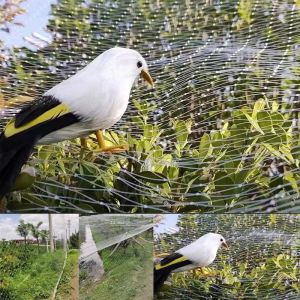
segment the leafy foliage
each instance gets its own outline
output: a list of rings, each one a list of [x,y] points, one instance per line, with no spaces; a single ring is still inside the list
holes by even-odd
[[[106,212],[121,206],[126,210],[126,204],[131,202],[143,204],[127,211],[146,211],[154,204],[163,203],[173,212],[202,211],[228,211],[247,207],[249,197],[267,201],[259,209],[269,208],[269,198],[277,198],[273,206],[284,207],[287,198],[292,202],[299,193],[298,185],[299,175],[293,170],[299,167],[299,155],[293,151],[295,144],[292,138],[292,124],[287,113],[281,113],[285,110],[277,102],[266,99],[258,99],[253,106],[244,106],[240,109],[236,109],[224,122],[221,128],[204,134],[197,144],[190,133],[194,123],[192,119],[186,122],[171,119],[174,138],[170,147],[164,147],[161,142],[165,133],[161,126],[149,122],[149,115],[156,107],[145,102],[134,101],[139,113],[133,119],[143,134],[139,139],[129,134],[121,136],[111,132],[105,136],[109,141],[117,143],[129,142],[129,152],[124,155],[107,156],[94,154],[87,150],[80,150],[79,146],[72,145],[71,151],[53,146],[40,147],[37,153],[38,161],[38,168],[41,172],[41,182],[34,186],[34,195],[45,192],[46,199],[29,194],[24,197],[30,202],[35,201],[40,205],[64,206],[59,197],[78,199],[78,189],[82,191],[86,198],[94,201],[73,201],[75,206],[85,210]],[[96,148],[96,144],[90,140],[89,145],[91,150]],[[49,201],[50,195],[59,195],[55,198]],[[13,209],[14,201],[8,207]],[[267,106],[273,107],[270,111]]]
[[[69,247],[72,249],[79,249],[79,232],[75,233],[74,233],[70,236],[69,241]]]
[[[59,250],[53,254],[49,253],[45,253],[46,248],[39,250],[36,246],[26,245],[17,245],[13,242],[2,242],[0,245],[0,265],[1,275],[0,293],[1,299],[8,300],[15,300],[22,299],[27,300],[38,299],[47,299],[51,294],[57,279],[57,275],[62,268],[63,260],[62,250]]]

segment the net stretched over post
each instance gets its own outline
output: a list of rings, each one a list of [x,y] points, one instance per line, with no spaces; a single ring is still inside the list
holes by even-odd
[[[81,149],[78,141],[68,141],[51,146],[37,147],[28,164],[37,169],[36,180],[28,189],[10,196],[6,208],[12,210],[42,210],[46,207],[59,212],[194,212],[268,212],[272,211],[295,212],[299,210],[299,62],[300,16],[299,3],[291,1],[156,1],[81,1],[61,0],[52,6],[47,28],[52,37],[44,47],[26,48],[6,48],[3,41],[1,77],[1,127],[19,109],[10,100],[19,97],[19,106],[25,100],[19,96],[36,97],[54,85],[74,74],[103,51],[115,46],[129,47],[138,50],[147,60],[150,72],[155,81],[155,90],[139,84],[133,88],[128,109],[122,119],[106,133],[106,139],[114,143],[128,143],[129,151],[111,156],[93,152],[97,144],[92,136],[88,144],[90,151]]]
[[[83,242],[81,245],[81,257],[80,272],[83,274],[81,282],[81,289],[80,294],[83,299],[90,299],[100,294],[105,298],[105,296],[115,299],[124,298],[128,299],[135,296],[140,299],[145,299],[149,300],[153,298],[153,236],[153,215],[95,215],[80,218],[80,237]]]
[[[113,215],[106,214],[102,215],[84,216],[80,218],[80,222],[81,234],[83,229],[85,230],[86,226],[88,226],[88,232],[91,232],[94,243],[91,244],[90,247],[85,247],[84,253],[81,253],[81,257],[83,258],[87,257],[96,251],[101,251],[101,250],[111,246],[120,244],[121,242],[134,237],[148,230],[153,227],[153,219],[154,215],[148,214],[128,215],[124,216],[117,214]]]
[[[170,276],[157,299],[284,299],[298,299],[300,295],[299,288],[299,258],[300,252],[299,233],[300,223],[299,216],[293,215],[238,215],[178,215],[176,232],[171,224],[173,216],[166,216],[164,230],[159,226],[154,228],[155,240],[154,244],[155,254],[157,258],[177,250],[197,239],[205,233],[214,232],[222,234],[229,245],[229,250],[219,249],[216,260],[208,267],[194,271],[176,273]]]
[[[86,276],[85,280],[96,282],[100,280],[104,274],[104,272],[103,263],[98,253],[97,247],[93,239],[90,227],[89,225],[85,225],[85,238],[80,247],[80,268],[81,272],[86,272],[87,276]],[[83,284],[82,281],[81,284]]]

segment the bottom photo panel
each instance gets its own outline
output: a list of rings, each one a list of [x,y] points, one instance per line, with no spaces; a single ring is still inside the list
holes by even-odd
[[[95,215],[80,218],[80,240],[81,244],[80,259],[80,299],[90,300],[105,299],[124,299],[147,300],[153,299],[153,215]]]
[[[300,238],[299,233],[300,227],[299,216],[293,215],[235,215],[231,214],[207,215],[183,215],[165,215],[159,223],[154,226],[154,292],[156,299],[293,299],[300,299]]]
[[[92,300],[137,300],[164,299],[168,300],[199,299],[300,299],[300,215],[284,214],[147,214],[103,214],[99,215],[53,214],[0,214],[0,300],[51,300],[58,299],[75,300],[79,299]]]

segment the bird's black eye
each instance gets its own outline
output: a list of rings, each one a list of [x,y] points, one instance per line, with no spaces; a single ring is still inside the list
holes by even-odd
[[[223,242],[223,239],[221,237],[220,241]]]
[[[138,68],[142,67],[142,62],[140,61],[137,62],[137,66]]]

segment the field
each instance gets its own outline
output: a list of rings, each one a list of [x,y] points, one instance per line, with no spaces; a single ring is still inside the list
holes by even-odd
[[[62,250],[59,250],[53,253],[46,253],[45,248],[40,247],[40,253],[36,246],[26,245],[28,246],[20,245],[16,246],[14,243],[0,243],[0,266],[1,274],[4,274],[1,284],[0,295],[2,300],[29,300],[48,299],[52,292],[58,278],[58,275],[62,268],[64,259],[64,254]]]
[[[0,242],[0,271],[2,276],[0,284],[0,300],[36,300],[49,299],[57,282],[60,273],[62,269],[65,255],[63,250],[58,250],[53,253],[47,253],[45,247],[40,247],[39,251],[36,245],[17,245],[7,242]],[[62,280],[58,290],[58,295],[64,295],[64,298],[57,297],[56,299],[75,299],[77,298],[66,297],[67,293],[72,292],[70,281],[74,275],[75,265],[78,256],[77,251],[71,251],[68,260]]]
[[[152,271],[153,267],[152,262],[152,243],[149,238],[145,240],[138,239],[139,243],[132,242],[124,249],[121,245],[111,256],[114,246],[101,251],[100,255],[103,261],[105,273],[104,276],[100,282],[85,287],[80,290],[80,299],[89,300],[113,299],[128,300],[152,300],[152,294],[153,284]]]

